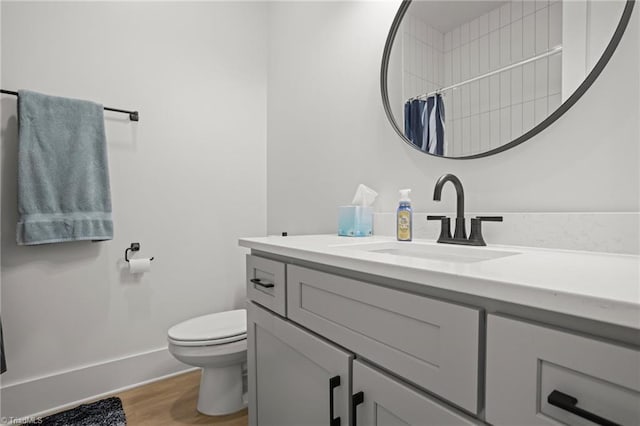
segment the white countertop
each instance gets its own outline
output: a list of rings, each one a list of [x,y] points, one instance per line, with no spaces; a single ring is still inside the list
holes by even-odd
[[[501,250],[518,252],[517,255],[469,263],[411,257],[365,251],[348,246],[352,244],[394,242],[395,238],[378,236],[363,238],[341,237],[333,235],[309,235],[303,236],[244,238],[239,240],[239,246],[307,261],[434,287],[591,319],[617,325],[640,329],[640,256],[533,248],[513,246],[468,247],[474,250]],[[444,245],[424,240],[413,240],[420,244]]]

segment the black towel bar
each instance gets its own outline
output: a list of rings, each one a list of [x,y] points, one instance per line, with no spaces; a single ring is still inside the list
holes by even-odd
[[[139,115],[138,111],[132,111],[126,110],[107,107],[104,107],[104,110],[122,113],[129,114],[130,121],[139,121]],[[1,89],[0,88],[0,93],[5,94],[16,96],[18,96],[18,92]]]

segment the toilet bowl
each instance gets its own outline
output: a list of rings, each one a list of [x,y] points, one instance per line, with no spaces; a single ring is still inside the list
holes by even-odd
[[[224,415],[234,413],[246,407],[246,403],[244,399],[243,368],[246,363],[247,344],[246,339],[246,309],[240,309],[201,316],[183,322],[171,327],[168,331],[169,352],[177,359],[186,364],[202,368],[202,372],[197,407],[198,411],[207,415]]]

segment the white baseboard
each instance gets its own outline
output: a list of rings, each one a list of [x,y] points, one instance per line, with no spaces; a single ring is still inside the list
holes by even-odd
[[[4,385],[0,388],[1,409],[0,414],[1,418],[40,417],[118,392],[189,371],[195,368],[180,363],[169,353],[167,347],[106,361],[46,376]]]

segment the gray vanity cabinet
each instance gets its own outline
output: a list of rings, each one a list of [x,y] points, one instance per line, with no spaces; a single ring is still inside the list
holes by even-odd
[[[518,307],[514,312],[537,317],[529,320],[500,314],[493,305],[480,299],[467,303],[399,289],[397,282],[390,279],[379,285],[380,278],[319,267],[291,259],[281,261],[250,255],[247,264],[248,308],[249,419],[251,426],[412,426],[490,424],[495,426],[532,425],[640,425],[640,352],[636,339],[622,339],[614,343],[602,332],[596,337],[572,331],[577,325],[568,319],[561,325],[540,324],[541,316]]]
[[[355,426],[352,414],[352,383],[364,396],[362,404],[356,407],[362,416],[356,425],[465,425],[478,424],[469,416],[407,383],[412,382],[472,412],[477,411],[479,364],[478,360],[480,319],[479,310],[378,286],[368,283],[251,255],[247,257],[248,317],[249,422],[251,426]],[[356,357],[368,360],[393,373],[395,377],[361,360],[353,361]],[[270,292],[279,285],[286,290],[286,304],[280,293]],[[255,278],[275,286],[265,289],[255,283]]]
[[[353,362],[353,391],[355,396],[362,392],[362,402],[354,407],[355,424],[362,426],[422,426],[431,425],[435,426],[458,425],[477,425],[482,423],[455,411],[427,396],[423,393],[374,368],[359,360]]]
[[[247,314],[249,389],[249,425],[254,426],[296,426],[335,425],[339,422],[330,423],[330,418],[340,418],[340,425],[345,426],[349,425],[350,391],[350,371],[353,355],[319,338],[249,301],[247,308]]]

